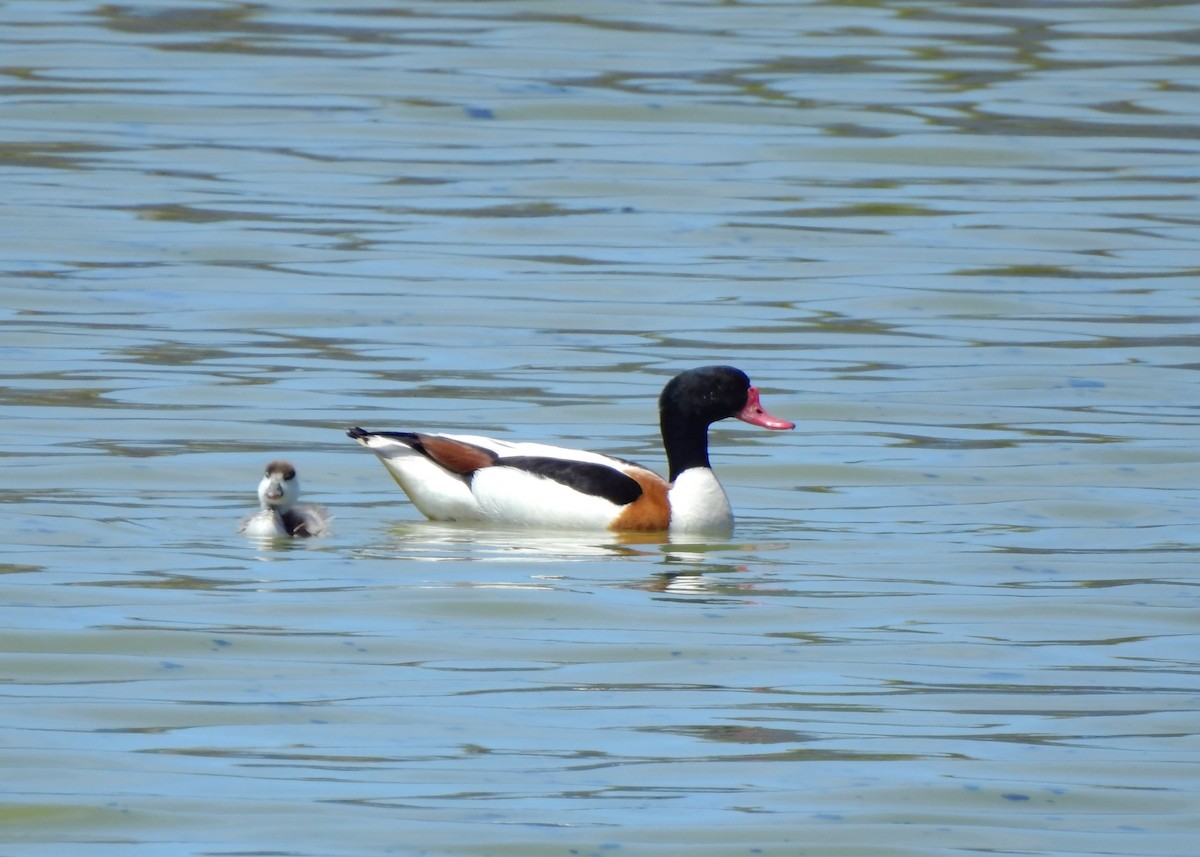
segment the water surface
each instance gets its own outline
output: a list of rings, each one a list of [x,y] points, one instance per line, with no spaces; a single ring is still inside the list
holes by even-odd
[[[1,418],[0,677],[4,768],[0,854],[579,855],[610,853],[926,855],[973,853],[1190,857],[1197,828],[1197,610],[1197,113],[1196,4],[539,2],[104,4],[38,0],[0,8]],[[732,540],[705,543],[503,531],[423,522],[372,457],[341,434],[347,425],[469,431],[599,449],[662,468],[653,399],[679,369],[718,361],[744,367],[796,433],[766,433],[732,422],[713,429],[713,457],[740,520]],[[337,516],[331,538],[262,545],[235,535],[265,461],[283,455],[297,462],[307,495]]]

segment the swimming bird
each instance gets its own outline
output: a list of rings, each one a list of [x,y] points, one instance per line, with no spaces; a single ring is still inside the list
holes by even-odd
[[[315,504],[298,502],[300,489],[295,467],[288,461],[276,460],[269,463],[258,486],[257,492],[262,507],[260,511],[247,517],[242,521],[239,531],[247,535],[263,537],[318,536],[328,534],[329,518],[324,508]]]
[[[707,366],[684,371],[667,383],[659,399],[660,426],[669,469],[669,480],[635,463],[598,453],[529,442],[513,442],[473,435],[349,429],[346,434],[376,454],[419,511],[432,520],[493,522],[504,525],[562,529],[715,533],[732,531],[733,515],[726,495],[710,466],[707,433],[711,423],[730,417],[771,430],[793,429],[794,423],[773,416],[763,409],[758,390],[743,371],[729,366]]]

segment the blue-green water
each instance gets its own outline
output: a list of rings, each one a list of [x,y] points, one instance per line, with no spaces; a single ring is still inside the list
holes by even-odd
[[[972,853],[1192,857],[1200,781],[1197,578],[1200,108],[1195,46],[1200,6],[1159,3],[985,5],[647,2],[156,3],[134,6],[41,0],[0,6],[0,420],[0,764],[0,856],[23,855],[781,855],[898,857]],[[746,368],[772,412],[800,423],[793,434],[718,425],[712,452],[740,522],[729,542],[684,544],[435,525],[420,520],[373,457],[343,436],[346,425],[467,431],[591,448],[662,466],[653,400],[670,374],[714,361]],[[281,455],[296,461],[307,495],[336,515],[331,538],[265,547],[235,535],[265,462]]]

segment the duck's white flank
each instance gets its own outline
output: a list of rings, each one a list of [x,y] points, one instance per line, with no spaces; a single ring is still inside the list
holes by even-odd
[[[485,521],[520,526],[541,526],[558,529],[605,529],[623,508],[602,497],[582,493],[568,486],[518,468],[500,465],[481,468],[468,477],[447,470],[403,440],[380,434],[369,434],[360,439],[360,443],[372,450],[421,513],[432,520],[453,521]],[[596,464],[624,471],[630,468],[628,463],[597,453],[533,442],[511,442],[475,435],[442,433],[424,436],[466,443],[483,448],[503,458],[537,457]]]

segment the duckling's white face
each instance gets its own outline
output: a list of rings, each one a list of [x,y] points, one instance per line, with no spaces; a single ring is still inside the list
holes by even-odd
[[[290,463],[281,461],[274,461],[269,464],[258,487],[258,496],[263,507],[285,510],[297,502],[299,495],[299,484],[295,469]]]

